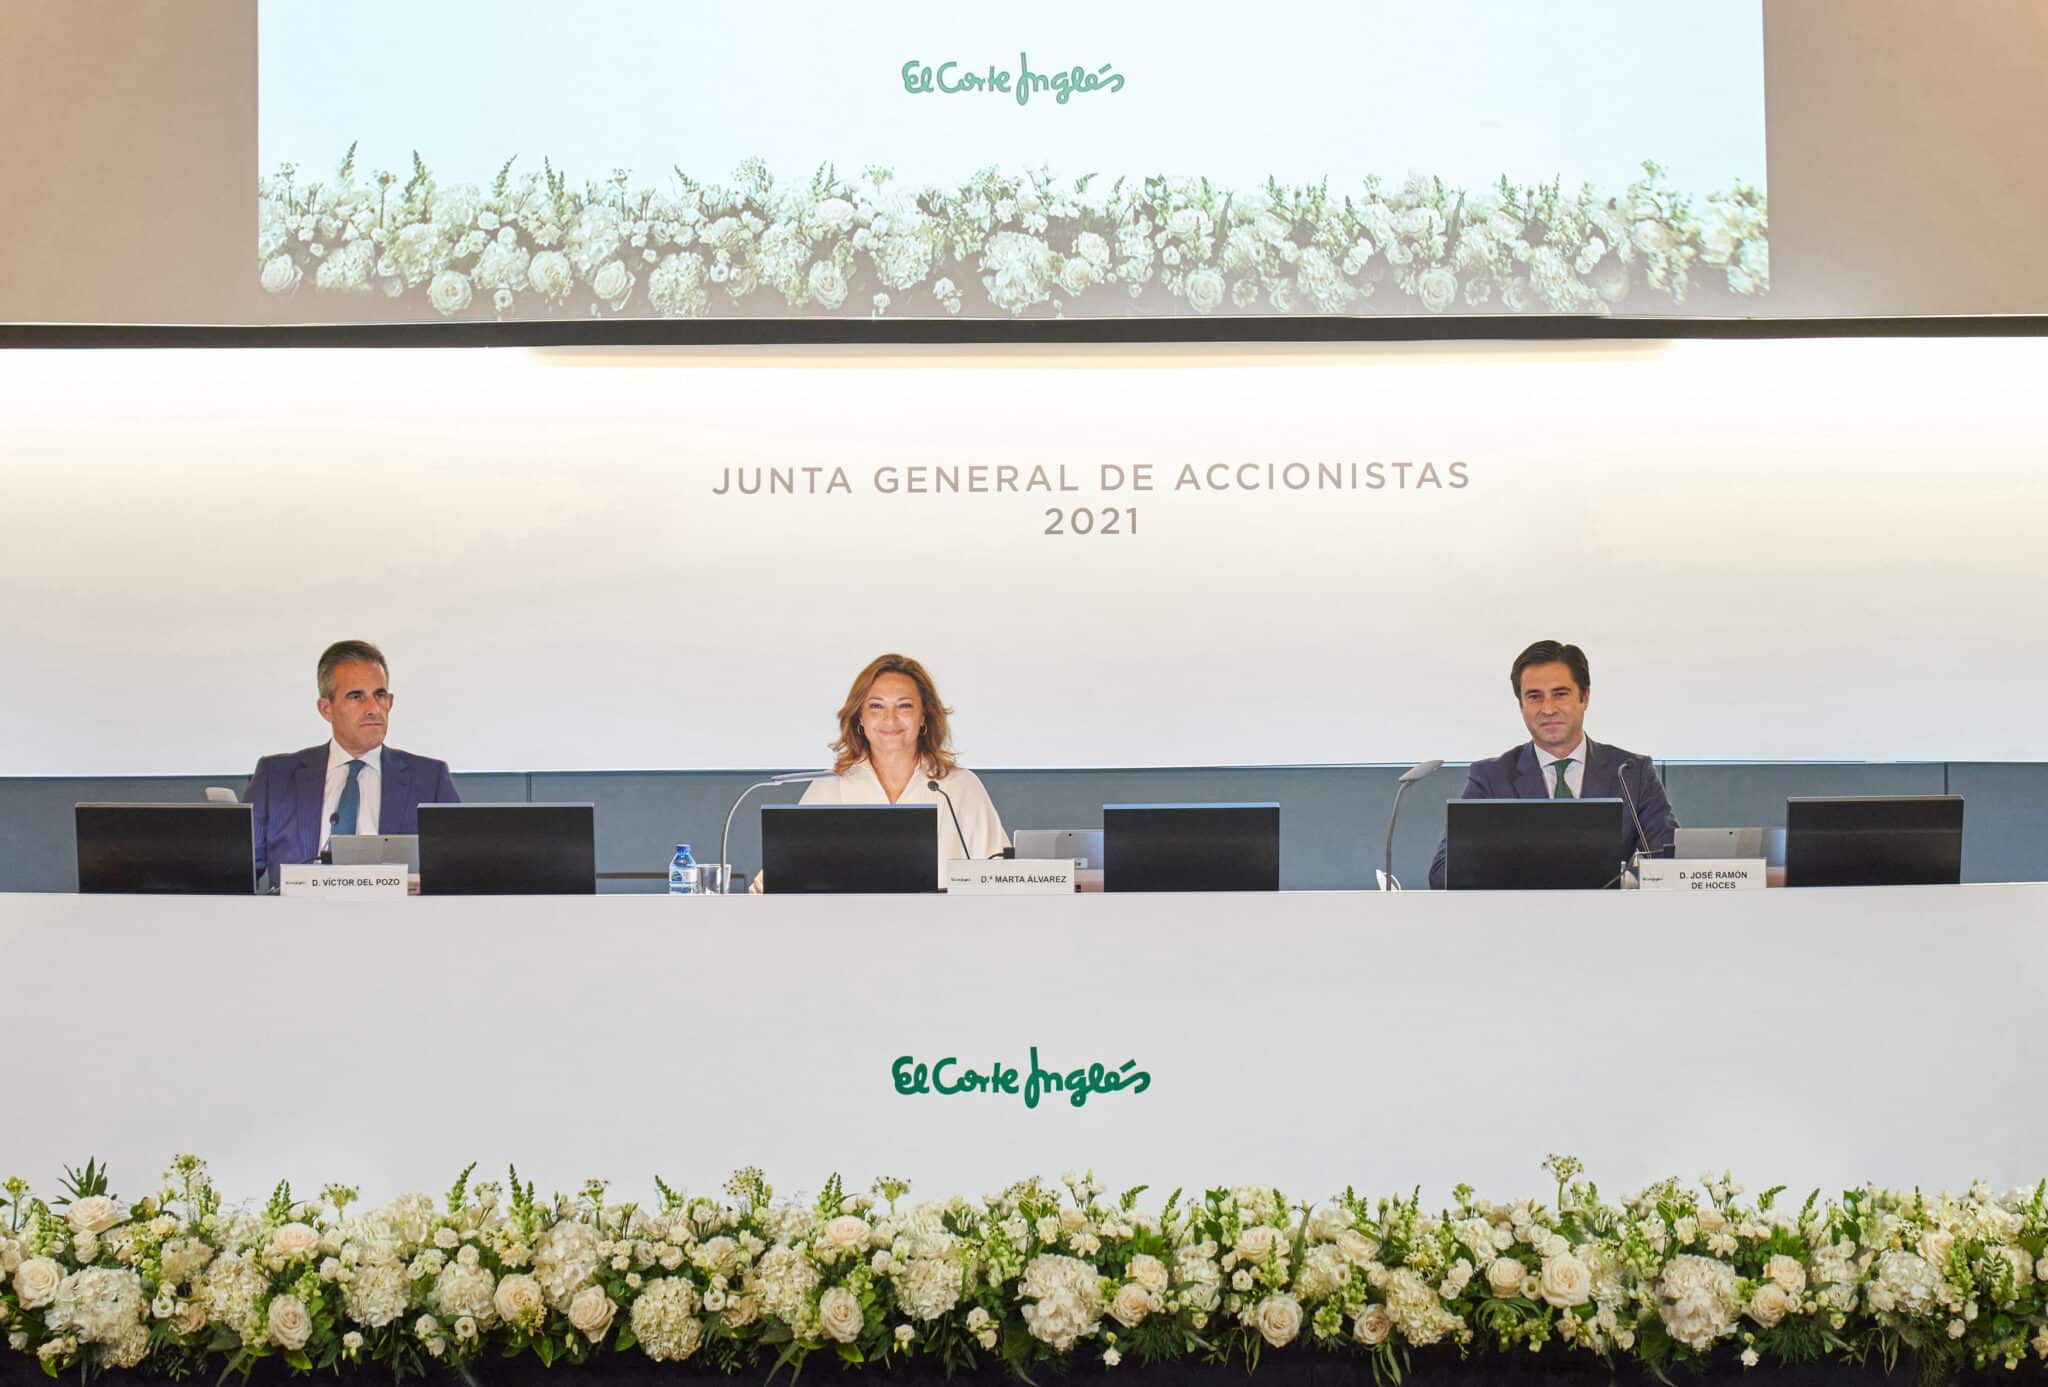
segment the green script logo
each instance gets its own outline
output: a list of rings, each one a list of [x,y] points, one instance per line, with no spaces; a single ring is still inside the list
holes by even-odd
[[[960,62],[950,60],[933,67],[916,58],[906,61],[899,70],[904,91],[911,95],[976,93],[1012,95],[1020,107],[1027,105],[1033,93],[1051,91],[1057,104],[1066,105],[1074,95],[1098,91],[1121,92],[1126,80],[1106,62],[1092,74],[1079,66],[1049,74],[1031,70],[1027,54],[1020,52],[1018,64],[1014,72],[991,65],[987,69],[963,71]]]
[[[1106,1094],[1125,1090],[1143,1094],[1150,1086],[1150,1073],[1136,1068],[1136,1060],[1127,1060],[1114,1071],[1098,1062],[1062,1073],[1041,1068],[1036,1045],[1031,1048],[1028,1074],[996,1061],[986,1071],[959,1068],[959,1058],[949,1056],[928,1067],[909,1054],[896,1059],[891,1066],[895,1091],[903,1097],[934,1093],[947,1096],[974,1093],[1021,1095],[1027,1108],[1035,1108],[1045,1092],[1065,1092],[1072,1107],[1083,1107],[1090,1094]]]

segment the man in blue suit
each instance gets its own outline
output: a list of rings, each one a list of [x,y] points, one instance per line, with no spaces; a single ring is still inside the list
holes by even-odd
[[[243,797],[252,807],[257,872],[267,873],[275,890],[282,865],[319,861],[335,834],[417,834],[420,803],[459,803],[446,762],[415,755],[384,745],[394,696],[388,689],[388,665],[380,650],[365,641],[341,641],[324,651],[317,666],[318,711],[333,729],[330,741],[298,752],[267,756],[259,760]]]
[[[1512,664],[1511,681],[1531,740],[1496,757],[1471,764],[1463,799],[1631,798],[1641,821],[1643,834],[1638,835],[1635,815],[1624,813],[1624,834],[1614,861],[1622,862],[1641,851],[1646,856],[1668,856],[1679,824],[1649,757],[1592,741],[1582,731],[1590,693],[1590,671],[1585,653],[1577,646],[1546,640],[1529,645]],[[1440,840],[1430,871],[1431,887],[1442,890],[1446,883],[1447,840]]]

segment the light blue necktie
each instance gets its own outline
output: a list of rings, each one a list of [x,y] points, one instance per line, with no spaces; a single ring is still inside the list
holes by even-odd
[[[348,778],[339,799],[333,831],[333,836],[352,835],[357,831],[360,802],[359,777],[367,763],[359,759],[352,759],[348,764]]]
[[[1574,796],[1566,779],[1568,767],[1572,764],[1575,758],[1564,758],[1554,762],[1555,777],[1554,799],[1572,799]]]

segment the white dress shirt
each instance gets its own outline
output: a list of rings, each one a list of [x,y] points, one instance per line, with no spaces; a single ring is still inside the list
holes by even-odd
[[[935,871],[939,885],[945,883],[944,863],[961,858],[963,838],[968,858],[991,859],[1010,844],[998,814],[982,783],[972,772],[960,767],[938,780],[959,818],[958,830],[943,798],[926,786],[930,776],[920,766],[895,804],[932,804],[937,806]],[[811,783],[800,801],[805,804],[887,805],[890,801],[870,764],[863,759],[839,776]]]
[[[1556,773],[1553,768],[1557,762],[1570,758],[1572,763],[1565,769],[1565,782],[1574,798],[1582,798],[1586,759],[1590,741],[1582,736],[1579,744],[1564,756],[1553,755],[1538,744],[1533,743],[1546,793],[1555,798]]]
[[[370,749],[359,758],[354,758],[336,742],[331,741],[323,804],[321,813],[319,850],[323,853],[328,849],[333,829],[333,823],[348,776],[350,759],[360,759],[366,763],[357,780],[359,804],[356,834],[366,835],[378,833],[381,802],[381,746]]]

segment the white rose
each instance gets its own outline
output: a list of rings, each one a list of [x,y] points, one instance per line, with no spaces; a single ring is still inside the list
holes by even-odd
[[[1143,1322],[1152,1308],[1151,1296],[1146,1288],[1131,1280],[1120,1287],[1111,1301],[1110,1312],[1117,1321],[1128,1328],[1133,1328]]]
[[[96,1195],[79,1199],[71,1204],[67,1212],[67,1220],[74,1233],[95,1235],[107,1231],[123,1221],[122,1211],[115,1201],[105,1196]]]
[[[1425,309],[1433,313],[1443,312],[1455,303],[1458,287],[1456,276],[1449,268],[1438,266],[1423,271],[1417,280],[1417,293]]]
[[[1541,1269],[1540,1288],[1544,1301],[1554,1307],[1565,1308],[1585,1303],[1591,1296],[1591,1272],[1584,1262],[1568,1252],[1548,1258]]]
[[[198,1301],[193,1301],[185,1305],[178,1313],[174,1322],[174,1326],[179,1334],[188,1337],[199,1334],[207,1325],[207,1312],[204,1304]]]
[[[1137,1254],[1129,1260],[1129,1273],[1133,1280],[1149,1292],[1156,1294],[1162,1293],[1168,1285],[1169,1273],[1165,1263],[1147,1254]]]
[[[621,308],[634,287],[635,277],[620,260],[612,260],[603,265],[596,273],[592,281],[592,292],[598,298],[611,304],[615,311]]]
[[[1803,1266],[1797,1259],[1787,1255],[1780,1254],[1769,1258],[1764,1269],[1765,1276],[1784,1290],[1795,1295],[1803,1291],[1807,1283],[1807,1276]]]
[[[281,1226],[273,1233],[273,1245],[276,1251],[288,1258],[300,1258],[308,1255],[318,1248],[320,1240],[319,1232],[303,1222],[293,1222]]]
[[[437,273],[429,284],[428,298],[435,308],[444,315],[451,315],[462,311],[470,305],[473,292],[469,278],[461,272],[450,269]]]
[[[1920,1255],[1935,1266],[1938,1273],[1946,1274],[1950,1256],[1955,1240],[1954,1233],[1942,1230],[1930,1230],[1921,1236],[1919,1244]]]
[[[600,1285],[589,1285],[578,1292],[569,1306],[568,1315],[572,1328],[582,1333],[593,1343],[600,1341],[609,1330],[617,1307]]]
[[[1784,1287],[1774,1281],[1765,1281],[1753,1295],[1749,1309],[1750,1316],[1760,1326],[1766,1329],[1774,1328],[1795,1306],[1794,1300]]]
[[[1720,1232],[1726,1225],[1727,1219],[1718,1207],[1708,1206],[1698,1212],[1698,1224],[1701,1229],[1709,1233]]]
[[[1499,1257],[1489,1265],[1486,1275],[1489,1287],[1495,1297],[1503,1299],[1514,1298],[1520,1294],[1526,1270],[1522,1263],[1513,1258]]]
[[[51,1303],[65,1275],[60,1265],[51,1258],[39,1257],[22,1261],[14,1276],[15,1291],[23,1308],[30,1309],[39,1308]]]
[[[826,1242],[833,1247],[842,1251],[849,1251],[864,1248],[869,1240],[871,1230],[866,1221],[854,1215],[842,1215],[829,1220],[823,1229]]]
[[[503,1320],[517,1324],[526,1324],[539,1318],[544,1312],[545,1296],[539,1282],[531,1275],[518,1274],[505,1277],[496,1287],[493,1297],[494,1308]]]
[[[1733,259],[1737,246],[1737,238],[1726,226],[1716,225],[1703,234],[1701,240],[1702,258],[1710,265],[1725,266]]]
[[[1081,1209],[1072,1207],[1063,1207],[1059,1215],[1062,1228],[1068,1232],[1079,1232],[1087,1226],[1087,1216]]]
[[[295,1351],[304,1347],[311,1337],[313,1324],[306,1307],[298,1298],[287,1295],[274,1298],[269,1304],[268,1321],[270,1337],[277,1344],[288,1351]]]
[[[301,281],[302,273],[290,255],[281,253],[272,257],[264,264],[261,274],[261,286],[266,293],[282,294],[290,291]]]
[[[864,1314],[856,1297],[844,1287],[832,1287],[825,1291],[818,1302],[820,1326],[827,1336],[841,1343],[851,1343],[859,1336],[864,1322]]]
[[[1337,1236],[1336,1245],[1348,1261],[1355,1265],[1362,1265],[1373,1260],[1379,1253],[1379,1242],[1354,1230],[1346,1230]]]
[[[1209,313],[1221,306],[1225,292],[1225,280],[1219,272],[1211,268],[1201,268],[1188,275],[1185,282],[1185,293],[1190,306],[1199,313]]]
[[[1280,1294],[1267,1297],[1256,1306],[1255,1324],[1259,1332],[1269,1345],[1276,1348],[1283,1347],[1297,1337],[1302,1324],[1302,1309],[1298,1301],[1291,1295]]]
[[[807,286],[811,296],[827,311],[835,311],[844,304],[848,290],[847,283],[836,265],[830,261],[819,261],[812,264],[807,274]]]
[[[1272,1254],[1278,1243],[1279,1235],[1277,1229],[1262,1225],[1255,1225],[1242,1230],[1234,1245],[1234,1250],[1242,1260],[1254,1263],[1263,1263]]]
[[[558,299],[566,296],[573,287],[574,280],[572,267],[567,255],[559,251],[542,251],[533,256],[528,267],[528,280],[534,290],[549,298]]]
[[[1386,1340],[1392,1328],[1391,1318],[1385,1306],[1380,1304],[1371,1304],[1359,1313],[1354,1323],[1353,1335],[1358,1342],[1368,1347],[1375,1346]]]

